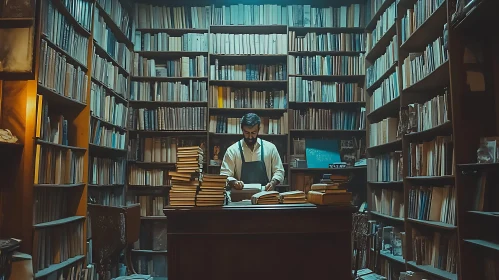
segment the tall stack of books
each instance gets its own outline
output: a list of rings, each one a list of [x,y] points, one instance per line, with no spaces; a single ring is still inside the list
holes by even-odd
[[[225,199],[225,188],[227,176],[223,175],[211,174],[204,174],[200,188],[200,190],[197,195],[196,202],[196,206],[223,206]]]
[[[347,192],[346,183],[348,182],[349,176],[328,174],[324,174],[322,179],[320,183],[311,185],[311,191],[308,192],[307,200],[311,203],[323,205],[350,205],[352,200],[352,192]]]
[[[202,176],[203,150],[198,146],[190,146],[188,147],[177,147],[177,158],[176,171],[169,172],[171,179],[172,187],[169,196],[169,206],[196,206],[196,195]]]

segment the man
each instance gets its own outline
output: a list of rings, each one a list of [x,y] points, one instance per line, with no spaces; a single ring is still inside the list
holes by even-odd
[[[264,185],[266,191],[274,190],[276,185],[283,181],[284,177],[284,170],[279,153],[273,143],[258,138],[258,134],[261,121],[259,116],[253,113],[248,113],[241,118],[241,129],[243,133],[243,140],[240,140],[229,147],[224,156],[220,173],[222,175],[228,176],[228,185],[232,188],[239,190],[243,188],[245,183],[249,184],[252,183]]]

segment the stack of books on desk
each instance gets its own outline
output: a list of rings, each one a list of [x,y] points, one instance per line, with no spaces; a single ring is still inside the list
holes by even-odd
[[[196,206],[223,206],[225,201],[225,188],[227,176],[214,174],[204,174],[201,182],[200,190],[197,195],[196,202]]]
[[[177,158],[176,171],[169,172],[171,179],[172,187],[169,196],[169,206],[196,206],[196,196],[202,174],[203,150],[198,146],[191,146],[189,147],[177,147]]]
[[[302,191],[289,191],[287,192],[279,193],[280,203],[287,204],[294,204],[305,203],[307,202],[305,193]]]
[[[261,204],[259,205],[268,204],[278,204],[279,202],[279,192],[275,191],[264,191],[257,193],[252,196],[251,199],[252,204]]]
[[[321,205],[350,205],[352,200],[352,192],[347,192],[347,188],[341,188],[339,183],[320,183],[318,184],[313,184],[311,187],[311,191],[308,192],[307,197],[308,202]]]

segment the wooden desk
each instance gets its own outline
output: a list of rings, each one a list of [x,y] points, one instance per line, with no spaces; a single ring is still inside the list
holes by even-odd
[[[164,208],[168,230],[168,280],[175,280],[250,280],[282,279],[289,280],[314,280],[329,279],[342,280],[351,279],[351,258],[352,252],[351,239],[352,213],[357,209],[353,206],[347,207],[317,206],[312,204],[276,205],[263,206],[251,204],[247,202],[240,202],[221,207]]]

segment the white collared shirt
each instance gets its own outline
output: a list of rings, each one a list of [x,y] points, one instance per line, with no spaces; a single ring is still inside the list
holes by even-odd
[[[240,140],[229,147],[225,153],[221,167],[220,175],[228,176],[228,181],[236,180],[240,180],[241,176],[242,162],[242,158],[240,152],[238,143],[241,142],[241,145],[246,162],[259,161],[261,160],[261,152],[260,143],[263,142],[264,156],[264,161],[266,168],[267,176],[269,180],[274,179],[282,183],[284,179],[284,170],[280,156],[276,147],[273,143],[267,141],[257,137],[257,143],[255,143],[253,152],[243,140]]]

